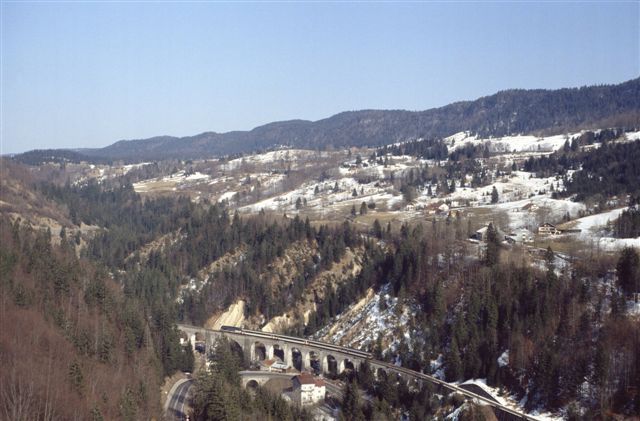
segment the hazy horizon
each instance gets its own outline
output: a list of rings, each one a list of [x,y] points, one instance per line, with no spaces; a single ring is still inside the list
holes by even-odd
[[[250,129],[270,122],[301,119],[315,121],[345,111],[377,109],[424,110],[463,100],[471,100],[507,89],[548,89],[619,83],[636,78],[640,74],[638,3],[455,4],[429,3],[336,4],[316,3],[294,4],[266,3],[2,3],[2,155],[34,149],[103,147],[118,141],[165,135],[183,137],[211,131],[219,133]]]

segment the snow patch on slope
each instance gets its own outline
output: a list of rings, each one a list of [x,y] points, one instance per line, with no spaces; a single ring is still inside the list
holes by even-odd
[[[572,222],[573,227],[581,230],[578,236],[581,240],[594,242],[599,248],[610,251],[614,251],[626,247],[631,247],[640,248],[640,237],[636,238],[616,238],[611,236],[611,231],[608,226],[615,221],[627,207],[623,207],[605,212],[580,218]]]
[[[450,150],[455,150],[463,147],[468,144],[476,146],[486,144],[489,148],[490,152],[496,153],[515,152],[552,152],[561,148],[568,139],[569,143],[575,137],[580,136],[580,132],[568,135],[558,135],[546,137],[539,137],[527,135],[517,135],[492,138],[480,138],[467,132],[460,132],[444,139],[445,143]]]
[[[500,390],[497,388],[487,385],[486,379],[470,379],[458,384],[461,385],[475,385],[491,396],[502,405],[506,406],[519,412],[526,413],[528,416],[541,421],[558,421],[564,419],[560,416],[557,416],[547,412],[542,412],[539,410],[535,410],[529,413],[524,412],[524,407],[525,401],[516,401],[515,396],[510,396],[504,397]]]
[[[324,341],[358,349],[367,349],[373,346],[379,332],[383,337],[383,341],[390,344],[387,349],[396,350],[401,335],[400,328],[408,325],[410,309],[407,305],[401,313],[397,310],[398,299],[390,296],[391,287],[388,283],[376,293],[371,289],[368,290],[365,297],[342,313],[330,324],[315,334],[314,338]],[[409,332],[404,332],[405,339]]]

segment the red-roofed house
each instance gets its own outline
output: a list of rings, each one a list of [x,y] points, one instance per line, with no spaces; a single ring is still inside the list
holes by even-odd
[[[293,378],[293,393],[294,399],[299,405],[303,406],[312,405],[323,400],[325,398],[326,388],[324,380],[314,376],[309,373],[305,372]]]

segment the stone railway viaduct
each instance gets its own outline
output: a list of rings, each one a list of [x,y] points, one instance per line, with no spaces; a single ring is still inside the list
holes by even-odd
[[[199,338],[203,338],[208,350],[218,338],[223,335],[239,345],[248,361],[264,360],[278,357],[288,366],[294,367],[294,355],[298,355],[297,359],[301,360],[298,369],[303,370],[312,368],[312,361],[317,361],[322,372],[328,373],[334,368],[339,374],[348,368],[355,369],[362,363],[370,357],[369,353],[362,351],[311,340],[263,332],[246,330],[212,330],[185,325],[179,325],[179,329],[188,335],[193,345],[196,341],[196,333]]]
[[[536,420],[534,418],[503,405],[487,394],[479,394],[452,384],[443,381],[429,375],[381,361],[373,359],[370,353],[363,351],[313,340],[265,332],[236,328],[223,327],[223,330],[212,330],[201,327],[179,324],[178,328],[190,338],[192,344],[195,344],[197,337],[204,341],[208,351],[220,337],[224,336],[236,343],[241,349],[246,359],[250,361],[263,360],[269,358],[279,357],[286,365],[294,367],[294,359],[299,362],[297,368],[301,370],[312,369],[312,361],[316,362],[322,372],[327,373],[333,371],[340,373],[347,369],[356,369],[367,360],[376,377],[394,375],[403,379],[409,384],[417,386],[428,383],[443,391],[456,392],[494,408],[498,420]]]

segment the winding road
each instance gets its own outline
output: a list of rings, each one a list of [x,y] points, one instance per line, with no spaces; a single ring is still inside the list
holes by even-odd
[[[184,379],[177,382],[172,388],[167,397],[167,404],[165,404],[165,411],[168,420],[184,421],[187,420],[188,402],[188,395],[194,383],[194,379]]]

